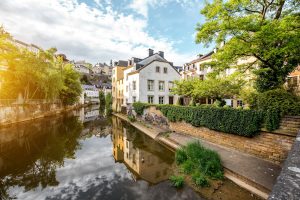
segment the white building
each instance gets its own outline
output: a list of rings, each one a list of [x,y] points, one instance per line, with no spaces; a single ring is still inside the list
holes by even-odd
[[[86,103],[99,103],[99,90],[93,85],[82,85],[82,94],[80,100],[80,102],[81,104]]]
[[[164,57],[164,52],[160,52],[154,54],[152,49],[149,49],[149,56],[144,59],[133,58],[128,61],[129,66],[124,69],[124,79],[123,83],[124,99],[124,106],[138,101],[146,103],[163,104],[173,104],[177,101],[177,97],[170,93],[170,90],[173,86],[173,82],[180,79],[180,75],[178,71],[174,68],[172,63],[167,61]]]
[[[92,71],[96,74],[101,74],[109,76],[113,75],[112,74],[112,66],[110,66],[105,63],[101,64],[103,63],[97,63],[97,65],[96,63],[92,69]]]

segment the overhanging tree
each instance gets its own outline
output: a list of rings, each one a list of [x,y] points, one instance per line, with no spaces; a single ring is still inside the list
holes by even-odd
[[[208,2],[201,12],[206,18],[206,23],[197,25],[197,31],[196,42],[208,45],[212,43],[220,44],[221,42],[226,41],[225,45],[214,56],[214,60],[211,64],[217,70],[223,70],[235,66],[243,72],[248,70],[256,74],[256,82],[255,86],[259,92],[261,92],[279,87],[284,83],[286,77],[300,62],[300,0],[295,0],[213,0],[212,4]],[[240,65],[236,65],[241,58],[251,58],[255,58],[251,61]]]

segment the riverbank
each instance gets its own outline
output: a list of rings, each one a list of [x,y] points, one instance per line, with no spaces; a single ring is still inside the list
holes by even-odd
[[[30,107],[25,107],[21,105],[15,105],[8,107],[10,108],[4,107],[0,107],[0,127],[3,127],[13,125],[13,124],[25,122],[38,119],[57,115],[68,112],[72,110],[78,109],[80,108],[89,106],[91,104],[78,104],[80,105],[69,106],[47,105],[30,105]]]
[[[218,152],[222,160],[223,165],[225,170],[225,177],[233,181],[238,185],[263,198],[267,199],[272,188],[276,181],[277,176],[280,174],[281,169],[280,165],[279,165],[251,155],[237,151],[237,150],[212,143],[205,140],[181,133],[175,132],[171,132],[166,129],[159,128],[144,122],[137,121],[135,122],[130,122],[125,114],[114,113],[114,115],[128,122],[133,126],[166,146],[174,150],[181,147],[181,146],[193,141],[200,141],[202,145]]]

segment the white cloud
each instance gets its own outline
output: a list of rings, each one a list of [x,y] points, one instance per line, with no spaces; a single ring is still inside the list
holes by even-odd
[[[59,51],[66,54],[69,59],[79,60],[84,59],[94,63],[99,62],[122,59],[127,59],[131,57],[146,57],[148,48],[165,51],[166,58],[178,65],[183,63],[190,59],[190,55],[183,55],[178,53],[174,47],[174,43],[166,38],[155,38],[147,33],[147,19],[139,18],[132,14],[126,15],[122,13],[114,11],[109,4],[110,0],[94,0],[100,6],[93,8],[84,3],[80,3],[76,0],[50,0],[41,2],[40,0],[21,0],[16,3],[10,0],[0,0],[0,21],[9,32],[16,38],[25,42],[36,44],[44,48],[57,47]],[[149,4],[154,5],[157,1],[153,1]],[[107,4],[100,4],[104,2]]]

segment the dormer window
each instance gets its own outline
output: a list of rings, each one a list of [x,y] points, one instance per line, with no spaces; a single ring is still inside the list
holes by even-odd
[[[156,72],[159,73],[160,73],[160,67],[158,66],[156,66]]]

